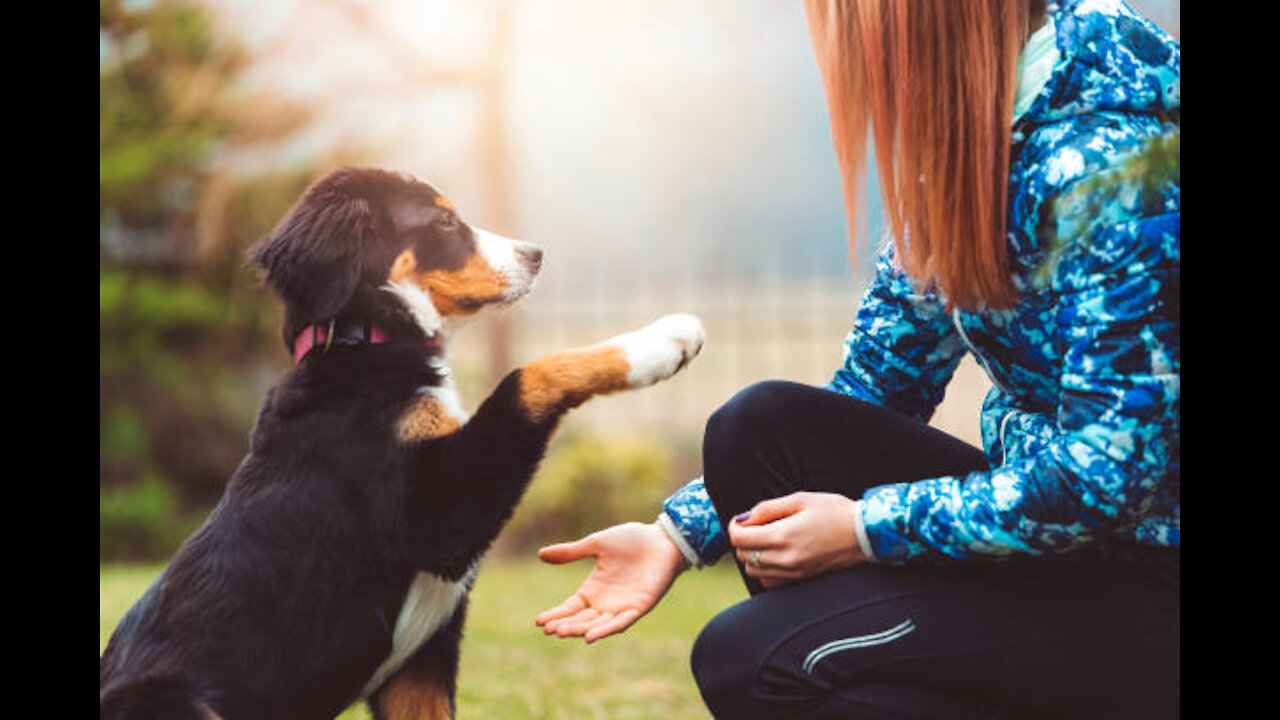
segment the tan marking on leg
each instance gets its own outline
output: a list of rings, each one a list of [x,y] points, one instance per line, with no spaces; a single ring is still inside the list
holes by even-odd
[[[481,305],[500,299],[505,289],[505,283],[501,275],[497,272],[478,254],[473,254],[462,268],[453,271],[435,270],[417,274],[415,279],[419,285],[427,290],[441,315],[448,316],[466,315],[476,312]]]
[[[389,280],[393,282],[398,282],[413,274],[417,267],[416,258],[412,250],[404,250],[394,261],[389,274]]]
[[[522,405],[530,418],[537,421],[580,405],[594,395],[619,391],[629,388],[627,377],[631,368],[621,347],[602,345],[581,350],[561,352],[550,355],[522,367],[520,378],[520,396]]]
[[[408,670],[403,670],[388,680],[378,692],[374,699],[375,711],[378,717],[387,720],[451,720],[453,716],[450,707],[450,699],[443,685],[434,679],[422,677]]]
[[[407,412],[401,416],[397,426],[397,434],[401,442],[410,443],[441,437],[457,431],[462,425],[462,421],[450,415],[439,400],[429,395],[421,395],[413,400]]]

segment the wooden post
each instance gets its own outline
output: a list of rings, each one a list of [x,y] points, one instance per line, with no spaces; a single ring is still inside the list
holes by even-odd
[[[511,192],[512,175],[506,123],[506,72],[508,60],[508,26],[509,14],[506,0],[494,0],[491,42],[485,65],[480,74],[479,86],[482,130],[480,140],[484,216],[483,224],[499,234],[510,235],[512,231]],[[487,375],[491,385],[499,381],[512,367],[512,347],[514,328],[511,311],[503,311],[489,319]]]

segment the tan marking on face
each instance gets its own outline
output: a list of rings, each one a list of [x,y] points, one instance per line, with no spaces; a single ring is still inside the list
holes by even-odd
[[[456,208],[452,202],[443,196],[437,196],[434,201],[437,206],[452,211],[456,211]]]
[[[415,275],[417,284],[428,291],[441,316],[456,316],[474,313],[484,304],[501,299],[505,289],[505,283],[501,275],[497,272],[478,254],[473,254],[462,268],[455,270],[433,270]]]
[[[451,415],[439,400],[429,395],[423,395],[414,399],[409,408],[401,417],[397,426],[397,435],[402,443],[412,443],[441,437],[454,433],[462,427],[462,421]]]
[[[443,685],[433,678],[424,677],[406,668],[389,679],[378,692],[375,703],[379,712],[377,717],[389,720],[452,720],[453,715],[448,694]]]
[[[616,346],[598,346],[581,350],[555,353],[522,367],[519,380],[521,404],[530,418],[539,421],[577,406],[594,395],[619,391],[628,388],[627,378],[630,368],[624,349]]]
[[[413,274],[417,267],[416,258],[412,250],[404,250],[394,261],[389,274],[389,280],[393,282],[398,282],[403,280]]]

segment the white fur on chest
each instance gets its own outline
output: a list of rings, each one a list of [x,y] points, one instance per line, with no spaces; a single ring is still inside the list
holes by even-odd
[[[468,591],[476,571],[474,566],[461,580],[450,581],[426,572],[417,572],[410,585],[394,628],[391,653],[378,668],[362,690],[361,697],[365,697],[377,689],[390,677],[442,626],[449,620]]]
[[[465,424],[469,418],[469,414],[464,410],[451,369],[442,358],[433,358],[427,363],[440,374],[440,385],[420,388],[419,393],[427,394],[434,398],[446,412],[460,424]]]

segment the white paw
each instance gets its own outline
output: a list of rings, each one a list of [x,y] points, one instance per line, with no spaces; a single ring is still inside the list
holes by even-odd
[[[607,344],[621,346],[625,353],[630,367],[627,378],[629,386],[634,388],[646,386],[671,377],[697,355],[705,342],[705,331],[698,317],[687,314],[673,314],[662,317],[644,328],[612,338]]]

